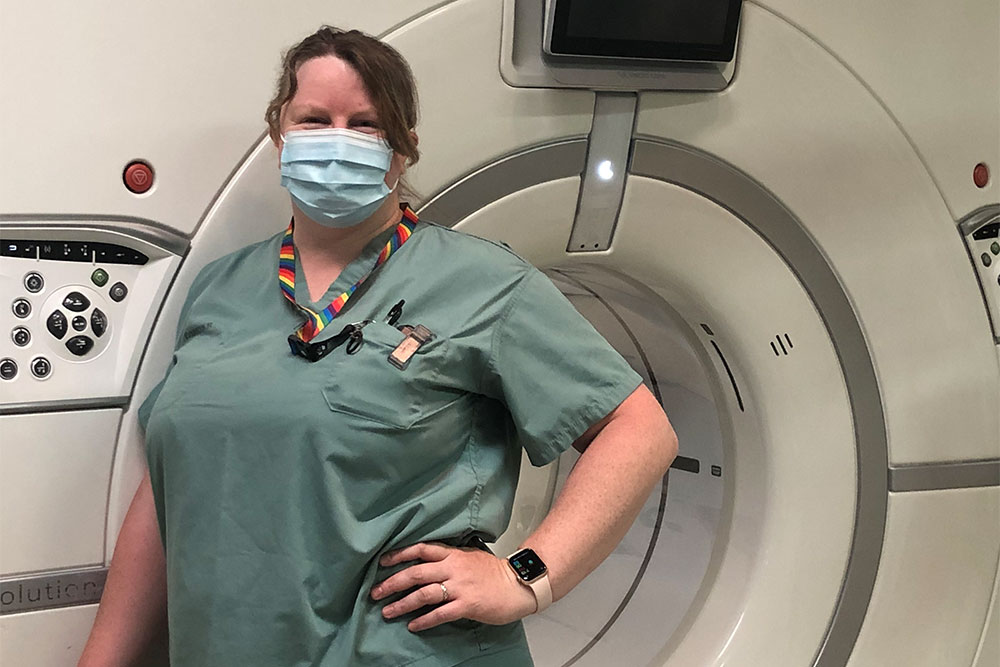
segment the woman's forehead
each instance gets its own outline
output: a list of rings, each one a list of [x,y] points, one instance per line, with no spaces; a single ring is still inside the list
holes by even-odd
[[[374,107],[360,76],[347,62],[335,56],[322,56],[305,61],[297,70],[297,90],[290,103],[290,107],[296,109],[308,107],[323,109],[334,107],[353,112],[374,111]]]

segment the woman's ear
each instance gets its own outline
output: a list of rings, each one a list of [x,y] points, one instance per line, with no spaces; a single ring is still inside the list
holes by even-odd
[[[272,142],[277,149],[280,156],[283,147],[283,143],[281,129],[284,125],[285,115],[288,103],[287,102],[279,109],[278,124],[278,128],[274,130],[269,130],[269,135]]]
[[[415,146],[419,145],[419,138],[415,131],[412,128],[409,132]],[[404,157],[404,168],[403,173],[405,173],[406,168],[410,167],[409,159]]]

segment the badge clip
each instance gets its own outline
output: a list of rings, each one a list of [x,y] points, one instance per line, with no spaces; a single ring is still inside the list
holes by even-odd
[[[422,324],[415,327],[406,327],[402,330],[407,336],[393,351],[389,356],[388,360],[392,365],[401,370],[405,370],[413,356],[422,345],[433,339],[434,334]]]

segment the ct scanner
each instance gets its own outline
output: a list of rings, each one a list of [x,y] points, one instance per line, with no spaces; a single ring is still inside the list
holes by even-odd
[[[170,360],[179,307],[197,270],[213,258],[284,228],[290,212],[261,120],[282,50],[324,22],[382,35],[410,60],[422,95],[421,160],[410,176],[422,217],[505,243],[541,267],[644,377],[678,428],[681,455],[615,553],[568,597],[525,623],[537,665],[802,666],[997,666],[1000,662],[997,561],[1000,554],[1000,196],[1000,6],[993,0],[911,3],[744,0],[734,62],[718,68],[559,68],[541,55],[542,4],[510,0],[297,2],[41,3],[0,3],[0,236],[0,665],[72,666],[85,643],[121,522],[143,470],[143,441],[134,413]],[[497,549],[514,544],[538,523],[574,461],[569,453],[547,469],[524,467],[511,525]],[[123,170],[136,159],[151,167],[152,188],[137,195],[123,185]]]

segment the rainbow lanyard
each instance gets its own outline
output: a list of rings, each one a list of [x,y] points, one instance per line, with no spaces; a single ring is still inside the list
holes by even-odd
[[[295,298],[295,250],[293,240],[293,228],[294,220],[290,223],[283,238],[279,253],[279,283],[283,294],[289,301],[307,315],[307,321],[295,331],[295,335],[304,342],[309,342],[323,330],[343,308],[354,292],[397,250],[410,238],[418,221],[417,215],[408,206],[403,209],[403,218],[396,228],[394,233],[380,253],[372,269],[333,301],[321,312],[317,313],[296,303]]]

